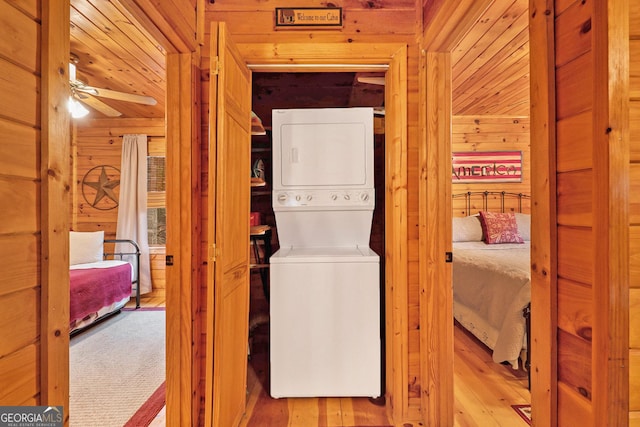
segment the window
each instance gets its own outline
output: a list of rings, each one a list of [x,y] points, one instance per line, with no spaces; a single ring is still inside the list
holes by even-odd
[[[147,203],[148,241],[150,246],[166,246],[166,178],[165,174],[166,162],[166,158],[161,156],[148,156],[147,169]]]
[[[148,234],[148,242],[150,246],[166,246],[166,208],[162,207],[162,208],[147,208]]]

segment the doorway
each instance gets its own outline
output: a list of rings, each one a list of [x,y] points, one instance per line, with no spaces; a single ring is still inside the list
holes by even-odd
[[[279,45],[279,49],[292,51],[275,59],[270,52],[261,53],[262,49],[253,49],[250,44],[239,44],[238,48],[244,60],[254,72],[285,72],[303,71],[307,72],[348,71],[368,72],[379,70],[381,66],[389,69],[386,71],[388,83],[385,90],[386,122],[385,173],[387,184],[384,195],[387,208],[385,215],[385,242],[386,254],[385,297],[387,303],[385,309],[386,339],[386,388],[387,396],[398,396],[394,401],[393,411],[398,411],[398,419],[406,403],[403,399],[403,385],[406,381],[399,371],[389,371],[393,364],[389,359],[400,357],[403,339],[408,332],[401,327],[402,323],[398,319],[406,316],[406,304],[402,304],[402,293],[391,287],[391,283],[406,283],[407,260],[406,255],[406,211],[406,194],[403,190],[406,186],[406,166],[402,161],[403,153],[406,153],[406,92],[406,63],[407,57],[405,45],[386,45],[381,53],[377,47],[376,57],[371,57],[371,52],[376,51],[365,44],[356,46],[347,44],[311,45],[304,55],[304,59],[297,59],[301,54],[285,44]],[[359,58],[358,63],[346,67],[337,65],[343,63],[346,57],[351,63],[354,57]],[[274,64],[274,61],[281,61],[284,57],[288,58],[284,64]],[[301,61],[301,66],[290,63],[292,57],[294,62]],[[394,185],[388,185],[389,177],[393,177]],[[308,61],[316,65],[302,64]]]
[[[271,113],[272,109],[374,107],[374,177],[376,200],[369,246],[380,256],[380,276],[381,296],[384,296],[384,279],[385,155],[384,115],[384,71],[363,73],[351,71],[317,72],[274,72],[253,72],[252,77],[252,110],[260,119],[266,135],[252,135],[252,168],[254,174],[264,176],[265,185],[252,188],[252,211],[261,224],[269,227],[272,234],[271,248],[274,253],[279,247],[278,232],[272,207]],[[268,291],[263,291],[264,276],[256,269],[251,276],[251,303],[249,332],[250,342],[248,383],[249,403],[259,399],[256,404],[264,415],[260,416],[250,408],[246,417],[252,420],[259,416],[262,423],[274,423],[273,419],[267,418],[274,412],[265,408],[284,404],[280,401],[265,400],[265,390],[268,395],[268,372],[269,324]],[[381,298],[380,317],[384,316],[384,298]],[[384,344],[384,323],[381,321],[381,337]],[[249,426],[258,421],[247,421]],[[380,387],[384,394],[384,381]],[[381,369],[385,370],[383,361]],[[264,175],[255,171],[263,171]]]
[[[439,282],[452,283],[452,264],[441,264],[442,254],[452,251],[452,230],[451,226],[452,206],[452,154],[454,142],[465,151],[480,151],[484,147],[510,140],[506,132],[499,137],[480,141],[480,135],[485,129],[483,115],[525,117],[529,112],[517,113],[518,106],[528,107],[529,84],[526,80],[520,89],[520,97],[509,97],[509,90],[498,87],[507,79],[496,77],[507,70],[513,73],[511,83],[519,81],[517,73],[522,70],[528,78],[528,2],[513,2],[508,5],[499,5],[503,10],[492,10],[499,2],[485,1],[474,10],[456,9],[455,14],[463,25],[449,25],[451,9],[434,19],[423,40],[425,53],[425,87],[429,92],[429,96],[423,93],[426,110],[426,144],[422,158],[429,167],[422,195],[425,199],[421,216],[426,229],[421,239],[438,240],[434,250],[425,246],[426,256],[425,277],[434,277]],[[438,303],[453,308],[453,296],[446,288],[425,301],[430,321],[435,324],[437,340],[453,350],[453,313],[438,313]],[[446,397],[443,401],[423,404],[443,411],[432,411],[428,416],[429,425],[454,423],[451,407],[446,407]],[[439,354],[428,362],[432,371],[447,372],[453,377],[453,364],[448,362],[445,355]],[[425,379],[442,390],[451,385],[451,397],[454,392],[453,380],[439,376],[435,380]],[[495,40],[513,40],[513,44],[492,40],[490,28],[497,33],[515,31],[511,36]],[[460,123],[468,119],[468,135],[455,135],[462,139],[454,140],[452,129],[458,125],[458,134],[465,134]],[[457,185],[456,192],[474,191],[473,185]],[[521,61],[510,67],[500,61],[517,58]],[[482,87],[473,87],[473,81],[490,82]],[[514,48],[520,55],[510,56],[505,53]],[[427,208],[430,213],[437,209],[439,217],[427,216]],[[437,195],[446,195],[446,200],[435,200]],[[494,94],[481,91],[489,88],[494,89]],[[454,121],[455,116],[461,116],[461,122]],[[480,191],[492,189],[475,187]],[[444,228],[438,222],[447,224]],[[521,104],[515,100],[522,98]],[[506,12],[507,6],[513,9]],[[478,212],[482,206],[476,206]]]
[[[68,6],[67,28],[71,23],[65,58],[75,65],[75,79],[70,72],[70,85],[74,99],[86,107],[87,116],[73,119],[72,138],[73,185],[72,190],[72,229],[80,231],[104,230],[106,239],[116,238],[118,202],[123,200],[119,185],[123,138],[123,134],[146,134],[146,160],[141,152],[140,163],[147,166],[148,176],[146,196],[147,220],[151,213],[155,213],[155,226],[150,234],[156,237],[147,247],[142,246],[140,238],[135,238],[143,256],[147,257],[153,289],[145,293],[141,309],[136,309],[133,297],[120,313],[102,323],[100,327],[105,335],[122,324],[125,319],[153,318],[154,329],[140,329],[151,336],[155,331],[158,345],[154,352],[148,347],[148,353],[158,358],[154,364],[158,369],[146,376],[154,380],[125,385],[140,398],[123,403],[117,415],[124,424],[165,382],[165,319],[164,312],[165,298],[164,249],[166,199],[164,189],[166,148],[165,115],[166,50],[160,46],[149,30],[140,25],[134,16],[124,13],[113,5],[72,0]],[[105,194],[89,191],[96,180],[90,173],[96,164],[103,165],[102,170],[117,171],[108,175],[108,184],[100,188]],[[130,366],[132,358],[116,357],[116,347],[98,352],[111,354],[112,365],[108,372],[92,372],[96,376],[104,374],[111,378],[119,366]],[[92,394],[79,392],[77,386],[83,381],[73,381],[79,376],[72,367],[70,399],[76,403],[85,398],[93,398]],[[98,324],[74,339],[72,348],[79,342],[88,342],[87,337],[98,331]],[[99,310],[99,314],[114,311],[123,303],[119,301]],[[113,252],[113,244],[106,243],[105,252]],[[80,361],[79,367],[85,358],[74,356],[72,360]],[[76,423],[82,418],[71,416]],[[148,233],[144,227],[139,236]],[[71,350],[72,357],[78,350]]]

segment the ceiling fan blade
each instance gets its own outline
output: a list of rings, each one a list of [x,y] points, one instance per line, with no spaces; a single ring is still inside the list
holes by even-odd
[[[148,105],[156,105],[157,103],[156,99],[150,96],[139,95],[111,90],[102,88],[98,88],[90,86],[83,86],[77,88],[77,90],[86,93],[88,93],[94,96],[98,96],[111,99]]]
[[[385,85],[385,77],[383,76],[377,77],[371,76],[373,77],[362,76],[358,76],[356,80],[360,83],[364,83],[378,85]]]
[[[101,101],[87,94],[75,94],[74,97],[81,102],[91,107],[97,111],[109,117],[118,117],[122,115],[122,113]]]

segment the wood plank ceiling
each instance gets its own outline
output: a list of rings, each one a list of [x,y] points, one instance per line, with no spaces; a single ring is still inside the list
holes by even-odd
[[[71,0],[71,54],[77,59],[78,79],[91,86],[153,97],[158,101],[157,105],[150,106],[104,98],[99,99],[122,113],[122,117],[164,117],[165,69],[165,52],[131,15],[119,0]],[[453,115],[496,115],[529,116],[529,53],[527,0],[495,0],[452,52],[453,80]],[[354,73],[253,73],[254,111],[269,125],[271,108],[299,108],[313,105],[318,107],[383,106],[384,86],[360,83]],[[92,109],[92,117],[105,116]]]
[[[77,60],[77,79],[90,86],[134,94],[152,96],[158,103],[152,106],[101,97],[99,100],[122,113],[121,117],[165,117],[165,91],[166,83],[165,52],[142,27],[118,0],[71,0],[70,17],[71,21],[70,36],[71,56]],[[92,117],[106,117],[99,112],[90,107]]]

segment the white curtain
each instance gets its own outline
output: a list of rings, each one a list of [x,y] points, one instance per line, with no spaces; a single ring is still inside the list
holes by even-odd
[[[120,189],[116,238],[133,240],[138,244],[141,253],[140,260],[140,272],[139,281],[141,294],[151,292],[150,261],[147,228],[147,136],[143,134],[133,135],[123,135],[122,155],[120,177]],[[125,244],[118,244],[115,252],[126,252],[130,250]]]

